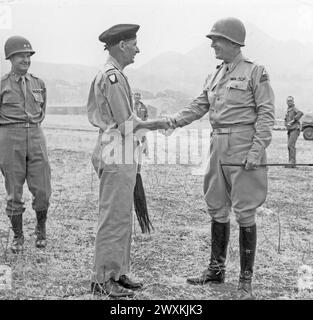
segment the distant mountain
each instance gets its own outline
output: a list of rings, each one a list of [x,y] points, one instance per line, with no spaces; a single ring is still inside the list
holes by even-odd
[[[98,69],[97,67],[84,66],[80,65],[70,64],[60,64],[32,61],[30,69],[30,72],[40,77],[45,80],[62,80],[68,82],[74,83],[78,82],[82,83],[85,82],[90,83],[95,75]],[[10,69],[9,63],[4,63],[6,64],[2,64],[2,74],[7,73]]]
[[[190,49],[185,55],[169,51],[153,58],[147,63],[137,68],[135,64],[125,69],[125,72],[129,78],[132,87],[145,92],[150,104],[153,105],[153,97],[156,105],[163,109],[176,110],[181,103],[198,95],[201,91],[206,77],[215,70],[216,65],[220,64],[221,60],[216,60],[213,51],[210,47],[212,41],[204,39],[203,45]],[[295,96],[296,105],[305,112],[313,112],[313,51],[311,47],[304,45],[297,41],[280,41],[264,33],[252,24],[247,24],[246,47],[243,48],[243,54],[252,60],[264,65],[269,73],[276,99],[277,117],[282,117],[286,109],[286,96],[291,95]],[[33,61],[31,72],[38,75],[46,81],[49,92],[49,102],[59,104],[65,103],[86,104],[90,84],[99,67],[92,67],[77,65],[42,63]],[[170,95],[174,92],[181,92],[184,96],[184,100],[178,98]],[[7,72],[9,64],[5,63],[1,73]],[[167,91],[166,97],[159,97],[158,93]]]

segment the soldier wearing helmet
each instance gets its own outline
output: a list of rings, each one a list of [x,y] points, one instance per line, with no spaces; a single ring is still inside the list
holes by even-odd
[[[185,126],[200,118],[208,112],[211,125],[213,130],[210,145],[210,157],[204,179],[204,195],[209,213],[212,219],[211,230],[211,258],[208,268],[198,277],[190,278],[186,281],[191,284],[200,285],[210,282],[222,283],[225,279],[225,264],[230,232],[230,214],[233,209],[239,226],[240,272],[238,290],[238,298],[243,299],[255,299],[252,290],[252,280],[257,238],[255,217],[257,208],[264,203],[267,193],[267,169],[257,165],[266,163],[266,149],[271,141],[271,133],[274,122],[274,94],[265,68],[250,61],[243,56],[241,49],[245,44],[245,28],[242,22],[235,18],[227,18],[216,21],[207,37],[212,40],[211,46],[215,52],[216,58],[223,61],[206,81],[203,91],[190,105],[171,117],[173,128]],[[221,166],[222,163],[238,163],[243,166]]]
[[[23,186],[26,179],[30,191],[33,196],[32,206],[36,213],[37,223],[35,228],[36,238],[35,244],[37,248],[46,248],[46,222],[51,192],[50,169],[45,138],[41,126],[45,116],[46,106],[46,89],[43,81],[28,72],[31,62],[31,57],[35,52],[28,40],[20,36],[11,36],[5,43],[4,49],[6,59],[11,61],[11,71],[1,78],[0,99],[0,168],[5,180],[5,185],[7,196],[6,212],[11,222],[14,235],[11,247],[13,254],[22,251],[24,242],[23,227],[23,215],[25,208],[22,200]]]
[[[300,129],[301,125],[299,119],[303,116],[303,112],[299,110],[295,107],[294,99],[292,96],[288,96],[287,99],[287,111],[285,115],[285,125],[287,130],[288,146],[288,150],[289,164],[285,167],[290,168],[295,168],[296,166],[296,143],[298,138],[300,134]]]

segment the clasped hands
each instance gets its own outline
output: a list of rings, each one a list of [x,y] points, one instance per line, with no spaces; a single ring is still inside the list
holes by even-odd
[[[160,119],[160,126],[158,131],[162,134],[166,136],[168,136],[172,134],[172,133],[176,127],[172,118],[168,117],[164,117]]]

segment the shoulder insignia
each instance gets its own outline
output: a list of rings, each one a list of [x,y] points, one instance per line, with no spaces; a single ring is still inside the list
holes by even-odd
[[[252,64],[255,64],[255,62],[248,58],[245,58],[244,61]]]
[[[39,79],[39,78],[31,73],[29,73],[30,76],[34,78]]]
[[[114,74],[110,74],[108,77],[110,81],[111,84],[114,84],[118,82],[116,75],[117,74],[112,73]]]
[[[262,73],[260,80],[260,84],[261,83],[265,81],[269,81],[269,76],[266,70],[265,69],[264,67]]]

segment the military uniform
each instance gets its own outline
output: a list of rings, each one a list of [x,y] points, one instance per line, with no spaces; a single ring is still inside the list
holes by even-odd
[[[7,193],[7,201],[6,212],[8,216],[21,215],[25,210],[24,203],[22,199],[23,185],[26,180],[33,197],[32,207],[40,216],[40,212],[47,212],[51,193],[51,172],[48,157],[45,137],[40,125],[45,116],[46,102],[46,89],[43,81],[35,76],[27,73],[24,78],[11,72],[1,78],[0,105],[0,165],[1,171],[5,179],[5,185]]]
[[[103,69],[96,77],[92,83],[87,104],[89,121],[94,125],[100,128],[98,140],[92,156],[92,162],[100,180],[99,203],[99,216],[95,248],[95,258],[92,281],[100,283],[104,283],[111,278],[118,280],[120,276],[129,272],[132,220],[133,191],[136,181],[136,165],[132,157],[131,151],[125,148],[128,132],[125,123],[134,120],[134,128],[136,124],[136,117],[133,111],[132,93],[127,78],[116,60],[110,56]],[[121,157],[121,163],[111,163],[107,160],[111,152],[105,148],[111,143],[110,137],[121,138],[117,143],[122,149],[121,155],[126,153],[130,158],[129,164],[125,163]],[[135,139],[132,146],[136,147]]]
[[[146,106],[140,101],[136,102],[135,101],[134,107],[136,114],[140,119],[145,121],[146,120],[148,119],[148,110]]]
[[[263,66],[259,66],[243,57],[241,53],[228,65],[222,64],[212,76],[207,80],[203,93],[186,108],[177,114],[175,118],[177,126],[184,126],[201,117],[208,112],[213,130],[213,134],[210,145],[210,159],[204,179],[204,194],[209,212],[216,221],[224,223],[229,220],[230,207],[233,207],[238,223],[242,226],[250,226],[254,224],[256,208],[260,206],[265,200],[267,192],[267,171],[263,166],[251,171],[246,171],[239,167],[221,166],[221,163],[241,163],[245,157],[257,160],[258,163],[266,163],[266,154],[265,149],[271,141],[271,132],[274,122],[274,95],[269,82],[268,74]]]
[[[285,125],[287,129],[288,146],[288,150],[289,164],[293,167],[296,163],[296,142],[300,134],[300,129],[301,127],[299,119],[303,116],[303,113],[294,106],[290,107],[289,106],[285,117]]]
[[[23,250],[24,239],[22,214],[25,210],[24,203],[22,199],[23,187],[25,179],[33,196],[32,208],[36,211],[37,224],[35,228],[36,238],[35,246],[43,249],[46,245],[46,225],[47,215],[51,193],[51,174],[45,138],[40,126],[45,117],[46,103],[46,90],[44,82],[37,77],[27,72],[30,65],[30,58],[35,52],[27,39],[21,36],[12,36],[6,40],[4,47],[5,57],[11,61],[11,72],[1,78],[0,99],[0,169],[5,179],[5,186],[7,194],[7,201],[6,212],[11,222],[14,235],[11,247],[12,253],[18,253]]]
[[[213,129],[210,144],[210,158],[204,178],[203,190],[209,213],[212,217],[211,230],[211,256],[208,268],[203,272],[201,276],[187,279],[188,284],[202,285],[208,282],[225,282],[225,264],[230,232],[229,216],[232,208],[239,226],[240,270],[238,293],[240,299],[254,299],[252,292],[252,280],[256,246],[257,233],[255,219],[256,209],[264,203],[267,193],[267,169],[256,165],[266,163],[266,147],[270,144],[272,136],[271,131],[274,124],[274,94],[269,81],[269,76],[264,67],[256,64],[243,56],[239,48],[244,45],[246,31],[244,25],[238,18],[219,19],[213,26],[207,37],[211,39],[217,58],[224,61],[206,81],[203,92],[188,106],[174,116],[172,120],[174,128],[184,126],[200,118],[208,112],[211,125]],[[225,163],[245,164],[245,168],[238,166],[221,166]]]
[[[134,108],[136,114],[141,120],[146,121],[148,118],[148,110],[146,106],[140,101],[136,101],[135,99]],[[141,144],[140,149],[143,151],[141,152],[147,156],[149,155],[148,143],[147,136],[143,134],[141,140]],[[141,163],[141,153],[140,151],[138,163]]]

